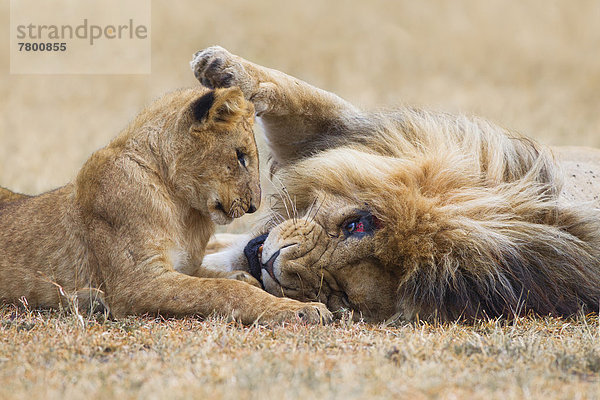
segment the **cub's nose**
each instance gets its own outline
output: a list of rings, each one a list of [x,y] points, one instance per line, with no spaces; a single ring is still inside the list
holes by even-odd
[[[247,211],[246,212],[246,213],[250,213],[250,214],[255,212],[257,210],[255,206],[252,204],[251,204]]]

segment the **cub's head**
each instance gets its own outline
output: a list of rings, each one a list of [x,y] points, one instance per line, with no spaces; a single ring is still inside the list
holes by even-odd
[[[193,208],[208,215],[216,224],[226,224],[246,213],[252,213],[259,207],[261,195],[259,180],[259,167],[258,154],[253,131],[253,123],[254,109],[251,103],[247,102],[239,88],[218,89],[209,91],[203,88],[189,89],[184,95],[185,103],[177,116],[173,132],[167,136],[169,143],[166,151],[169,155],[169,176],[177,194],[181,197]]]

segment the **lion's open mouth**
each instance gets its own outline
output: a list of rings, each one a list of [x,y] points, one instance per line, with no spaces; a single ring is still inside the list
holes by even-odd
[[[330,283],[331,275],[327,278],[321,279],[319,288],[315,291],[313,295],[308,295],[303,288],[295,288],[284,285],[276,278],[274,271],[274,262],[280,254],[281,249],[272,255],[269,260],[262,259],[262,252],[263,246],[269,234],[267,233],[254,238],[249,241],[244,249],[244,254],[248,262],[249,268],[249,273],[261,283],[262,287],[270,293],[279,296],[283,294],[288,297],[302,301],[318,301],[324,303],[333,310],[347,309],[351,308],[346,293],[342,292],[335,283],[335,289],[331,288]],[[268,275],[262,275],[265,271]],[[275,293],[273,288],[277,288]]]
[[[274,262],[280,254],[281,251],[279,250],[274,254],[270,258],[269,260],[263,263],[262,260],[262,250],[263,246],[261,245],[258,250],[258,255],[261,262],[261,266],[262,270],[266,271],[273,280],[280,286],[282,286],[278,279],[276,278],[274,273],[273,266]]]
[[[268,232],[255,238],[249,241],[244,250],[244,254],[248,262],[249,266],[249,271],[254,278],[258,280],[262,285],[262,267],[261,256],[262,248],[263,244],[268,236]]]
[[[245,247],[244,252],[249,264],[249,271],[253,277],[254,277],[263,285],[263,289],[265,289],[265,283],[262,278],[263,271],[267,272],[269,276],[278,286],[283,287],[274,274],[273,265],[275,261],[280,254],[280,249],[266,261],[262,259],[262,253],[263,245],[268,236],[268,233],[259,236],[251,240]]]

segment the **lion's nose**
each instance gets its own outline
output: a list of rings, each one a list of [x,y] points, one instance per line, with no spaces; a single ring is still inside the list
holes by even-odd
[[[251,204],[247,211],[245,212],[248,213],[253,213],[257,210],[255,206],[253,205],[255,204]]]

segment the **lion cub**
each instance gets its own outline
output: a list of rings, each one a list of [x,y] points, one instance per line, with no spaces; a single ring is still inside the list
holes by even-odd
[[[0,190],[0,301],[15,302],[23,298],[33,307],[58,307],[66,296],[73,296],[84,305],[88,303],[90,294],[101,293],[105,304],[116,318],[127,314],[160,313],[166,315],[225,315],[249,324],[255,321],[276,322],[299,319],[309,322],[330,321],[331,315],[323,305],[278,298],[240,280],[258,284],[247,274],[208,271],[200,266],[206,245],[214,230],[214,223],[225,224],[247,212],[254,212],[259,205],[260,193],[257,150],[252,129],[254,109],[238,88],[210,90],[203,88],[195,88],[168,93],[146,109],[111,143],[91,156],[72,183],[39,196],[18,195],[4,189]]]

